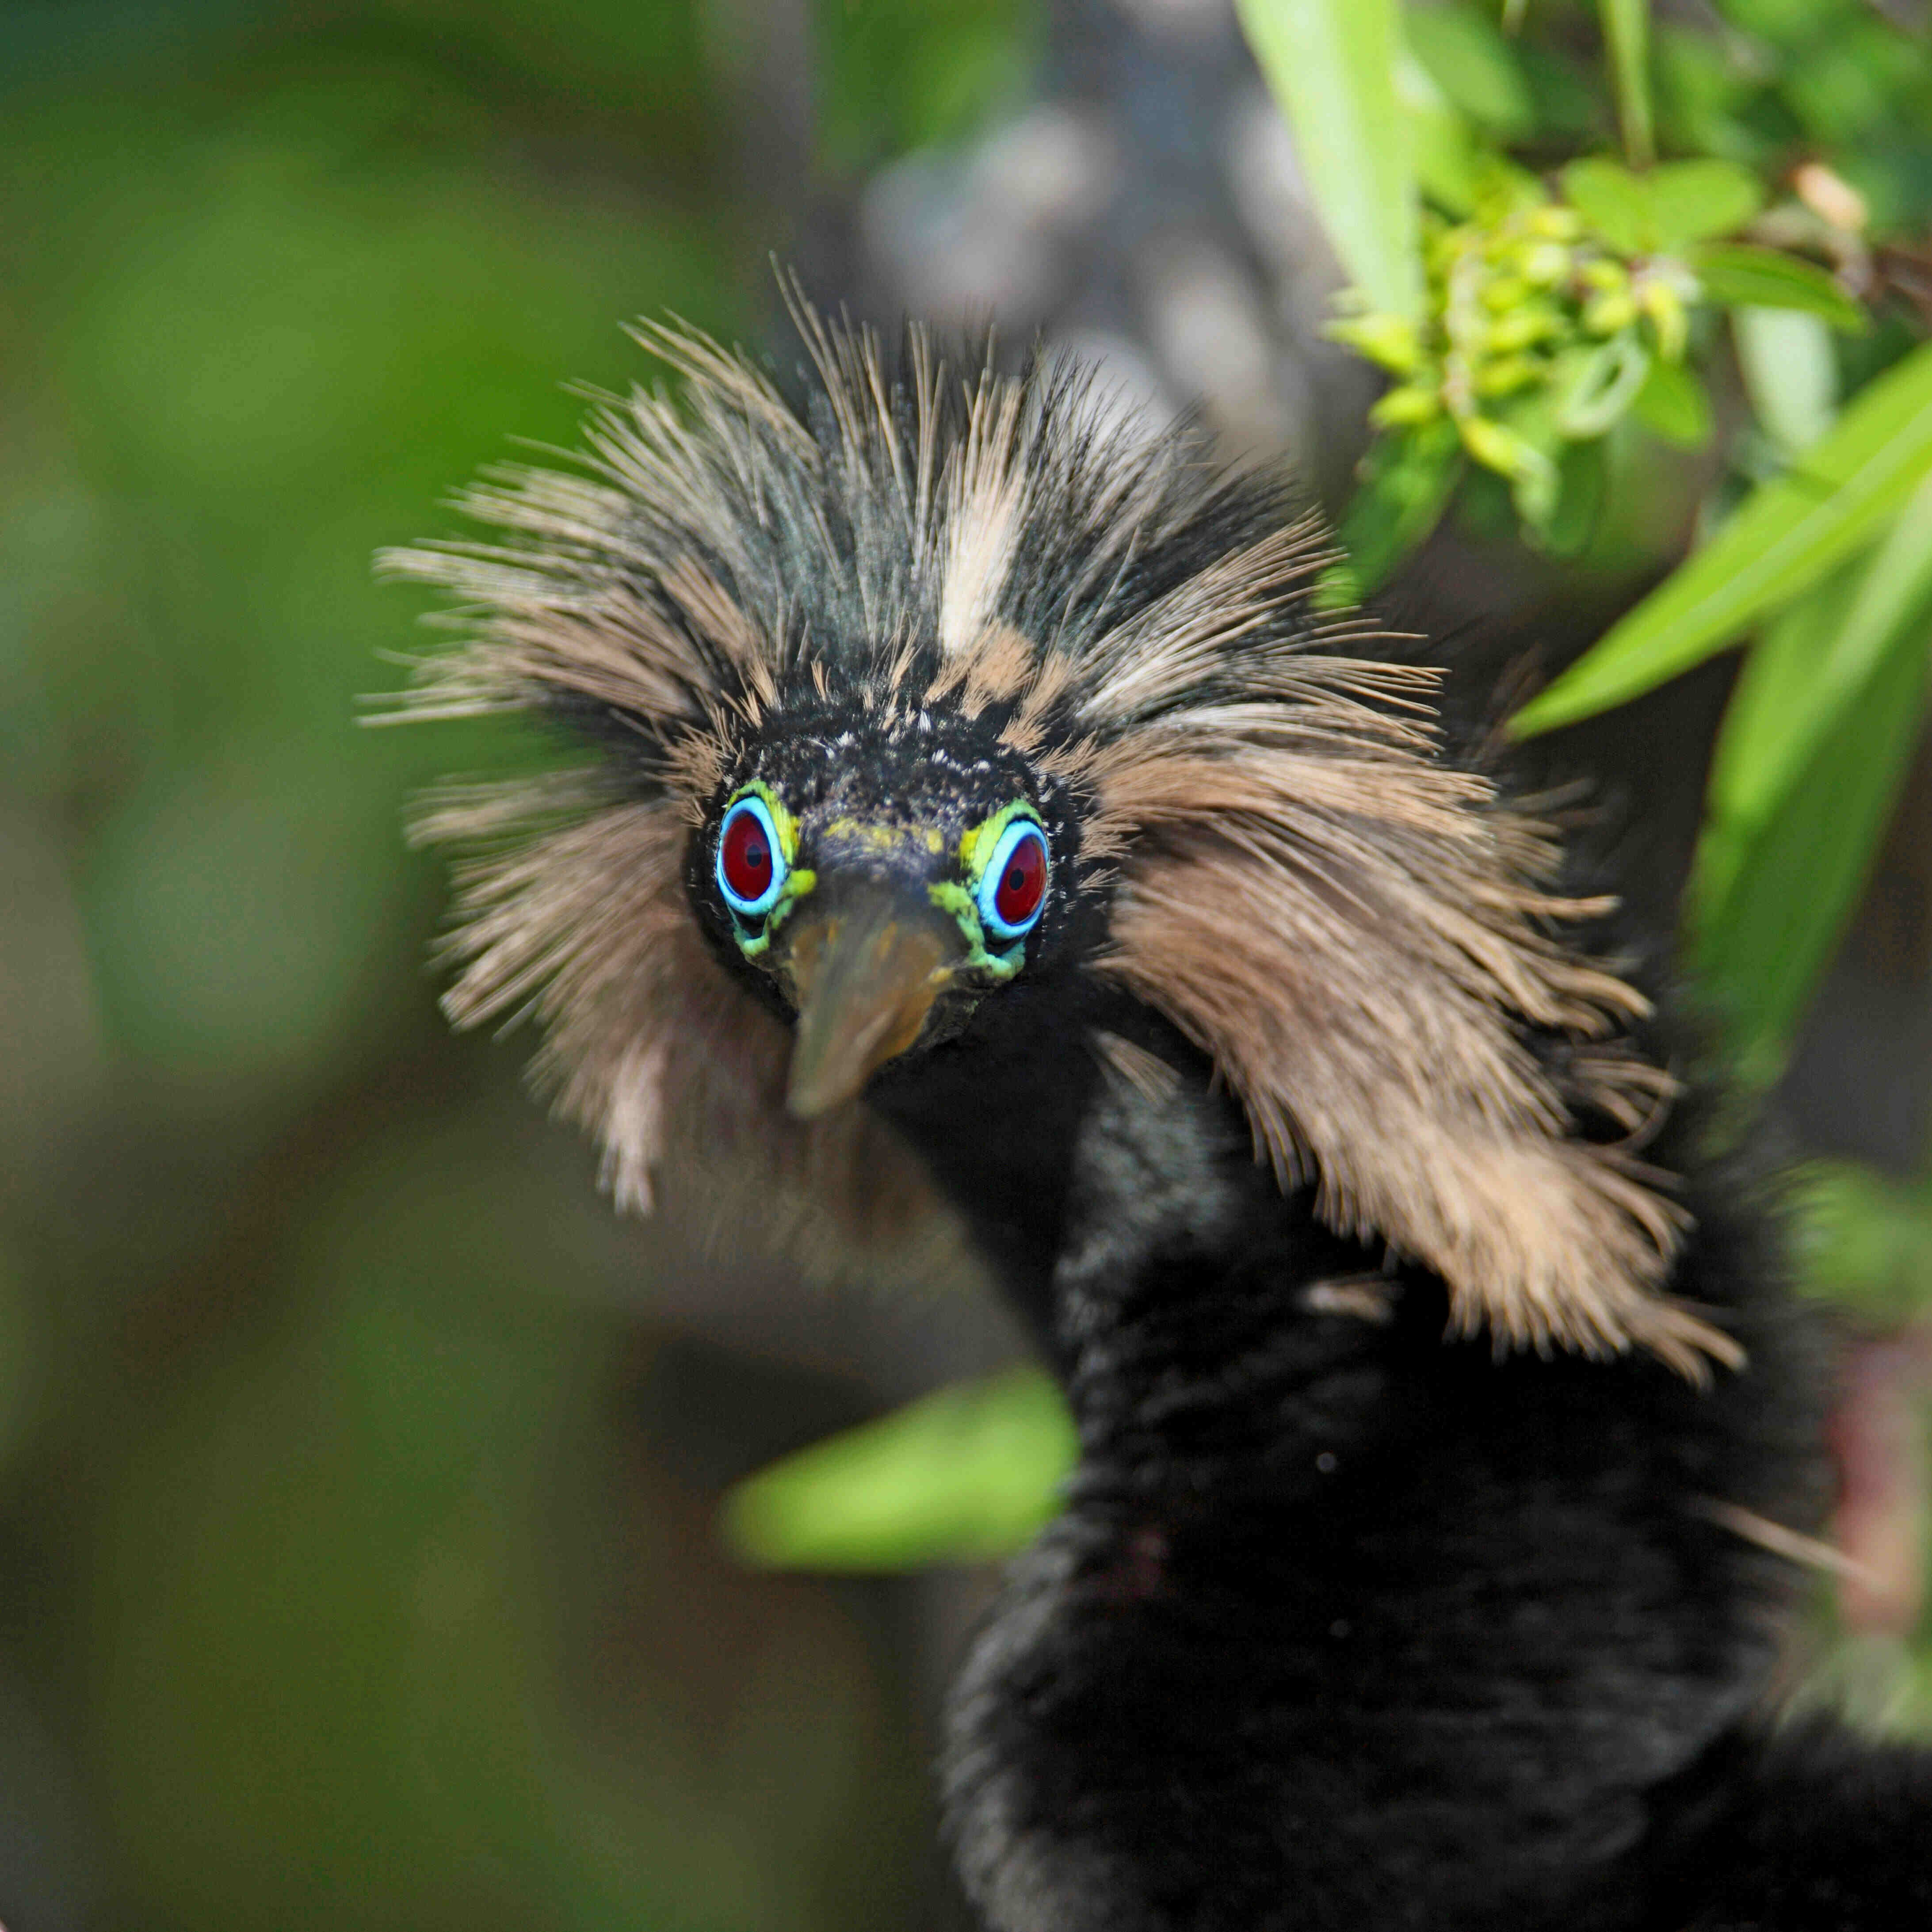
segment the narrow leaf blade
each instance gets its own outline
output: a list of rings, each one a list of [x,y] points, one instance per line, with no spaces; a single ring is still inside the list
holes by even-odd
[[[1715,917],[1735,884],[1745,854],[1782,794],[1770,776],[1796,740],[1793,724],[1806,707],[1814,667],[1822,659],[1849,608],[1858,572],[1852,565],[1842,568],[1777,614],[1749,649],[1730,699],[1712,762],[1685,915],[1688,923],[1707,924]],[[1814,747],[1808,740],[1796,752],[1801,766]]]
[[[1406,58],[1397,64],[1396,90],[1403,116],[1411,166],[1420,193],[1437,207],[1458,217],[1466,216],[1474,207],[1478,190],[1480,151],[1471,129],[1461,112],[1448,100],[1429,74],[1414,59]]]
[[[1418,61],[1450,103],[1484,128],[1505,142],[1523,140],[1534,130],[1535,104],[1515,50],[1494,22],[1480,11],[1450,5],[1405,8],[1404,34]]]
[[[1721,305],[1802,310],[1817,316],[1843,332],[1863,333],[1869,326],[1866,312],[1825,270],[1815,264],[1778,250],[1738,243],[1708,244],[1690,256],[1690,265],[1708,297]]]
[[[1396,0],[1238,0],[1238,13],[1264,77],[1293,128],[1299,158],[1329,236],[1356,287],[1377,310],[1412,317],[1420,312],[1422,291],[1418,206],[1395,76],[1400,41]]]
[[[1690,934],[1692,957],[1730,1026],[1735,1056],[1747,1079],[1774,1078],[1818,980],[1830,959],[1868,876],[1922,725],[1931,656],[1922,631],[1912,630],[1906,646],[1890,652],[1741,852],[1728,890],[1715,904],[1698,904]]]
[[[1841,728],[1842,720],[1892,651],[1932,649],[1932,478],[1921,485],[1871,556],[1842,591],[1829,586],[1795,610],[1799,622],[1787,634],[1783,621],[1754,651],[1728,711],[1713,767],[1710,796],[1714,822],[1747,826],[1760,821],[1780,805],[1821,741]]]
[[[1516,715],[1511,728],[1520,737],[1537,734],[1620,704],[1675,676],[1728,644],[1760,617],[1797,596],[1874,538],[1932,468],[1932,344],[1922,345],[1866,388],[1845,410],[1835,428],[1806,454],[1802,468],[1758,488],[1716,536],[1621,621],[1594,649]]]

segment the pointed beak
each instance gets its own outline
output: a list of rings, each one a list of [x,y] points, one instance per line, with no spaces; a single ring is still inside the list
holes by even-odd
[[[796,1118],[814,1118],[859,1094],[874,1072],[913,1045],[964,949],[957,923],[936,907],[885,885],[855,882],[821,908],[805,904],[794,914],[789,935],[788,966],[797,1014],[786,1103]]]

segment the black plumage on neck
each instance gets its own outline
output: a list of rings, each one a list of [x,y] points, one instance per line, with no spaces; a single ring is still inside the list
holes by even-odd
[[[1496,1354],[1487,1338],[1450,1339],[1442,1284],[1324,1226],[1306,1188],[1282,1192],[1204,1059],[1155,1016],[1069,985],[989,1010],[961,1040],[881,1079],[872,1100],[922,1152],[1043,1342],[1070,1400],[1082,1448],[1063,1516],[1023,1558],[974,1648],[952,1702],[945,1779],[951,1828],[969,1889],[998,1932],[1248,1932],[1335,1926],[1675,1928],[1706,1922],[1763,1864],[1728,1856],[1777,1801],[1756,1738],[1802,1576],[1738,1532],[1754,1517],[1814,1531],[1826,1500],[1816,1343],[1784,1295],[1774,1231],[1747,1179],[1697,1155],[1694,1110],[1683,1110],[1655,1151],[1685,1182],[1696,1224],[1672,1288],[1714,1312],[1750,1350],[1749,1367],[1700,1390],[1640,1354],[1605,1361]],[[1134,1058],[1096,1052],[1096,1030],[1130,1043]]]

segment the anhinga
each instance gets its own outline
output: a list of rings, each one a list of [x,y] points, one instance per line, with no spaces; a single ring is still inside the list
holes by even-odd
[[[1817,1727],[1774,1728],[1768,1688],[1799,1574],[1789,1556],[1825,1503],[1818,1354],[1790,1303],[1771,1210],[1671,1070],[1676,1047],[1603,939],[1609,902],[1566,892],[1556,836],[1440,735],[1416,650],[1314,603],[1321,542],[1268,480],[1219,473],[1196,438],[1123,429],[1070,367],[948,370],[916,330],[890,366],[868,338],[802,315],[814,370],[796,403],[742,356],[658,331],[683,400],[638,393],[596,417],[580,473],[515,473],[468,499],[502,540],[409,552],[399,563],[470,607],[468,640],[426,663],[409,704],[430,716],[527,708],[567,727],[587,752],[563,775],[445,796],[428,829],[466,846],[452,1013],[462,1022],[532,1006],[548,1026],[542,1071],[602,1145],[618,1200],[640,1206],[664,1157],[692,1145],[754,1163],[770,1217],[862,1230],[892,1213],[908,1148],[963,1218],[1063,1381],[1081,1441],[1064,1514],[1016,1564],[952,1698],[944,1777],[949,1825],[970,1895],[997,1932],[1252,1932],[1274,1928],[1896,1928],[1932,1922],[1932,1760]]]

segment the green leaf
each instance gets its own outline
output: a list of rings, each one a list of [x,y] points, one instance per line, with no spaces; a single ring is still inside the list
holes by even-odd
[[[1866,1316],[1892,1324],[1920,1317],[1932,1309],[1932,1192],[1924,1182],[1905,1185],[1858,1162],[1820,1161],[1798,1170],[1793,1189],[1802,1277],[1810,1287],[1853,1304]]]
[[[1414,56],[1448,100],[1473,121],[1506,144],[1524,140],[1534,130],[1534,104],[1513,47],[1492,22],[1479,13],[1459,6],[1436,5],[1405,9],[1402,29]]]
[[[1486,158],[1467,122],[1418,62],[1406,56],[1398,62],[1396,80],[1412,168],[1423,194],[1436,207],[1455,218],[1466,218],[1474,210]]]
[[[1627,331],[1592,352],[1558,403],[1553,421],[1558,433],[1568,441],[1586,441],[1605,434],[1633,404],[1643,386],[1652,362],[1650,354],[1634,332]]]
[[[1708,298],[1722,305],[1803,310],[1822,317],[1835,328],[1848,333],[1864,333],[1870,325],[1867,313],[1821,266],[1780,250],[1743,244],[1706,244],[1688,258]]]
[[[1859,566],[1856,562],[1842,568],[1777,614],[1748,652],[1726,708],[1707,784],[1705,809],[1685,908],[1687,922],[1705,916],[1730,893],[1752,838],[1789,787],[1784,767],[1794,749],[1802,759],[1813,748],[1809,737],[1799,745],[1794,725],[1804,715],[1814,666],[1822,660],[1849,607]],[[1778,741],[1789,733],[1788,746]]]
[[[1919,733],[1927,685],[1927,654],[1922,650],[1894,654],[1843,719],[1840,733],[1822,745],[1783,806],[1752,840],[1721,907],[1699,923],[1692,955],[1730,1024],[1738,1062],[1747,1078],[1774,1078],[1796,1027],[1856,904]]]
[[[1686,364],[1654,360],[1632,405],[1632,414],[1646,428],[1665,441],[1684,448],[1700,448],[1708,440],[1713,424],[1708,394],[1698,376]]]
[[[1342,518],[1338,532],[1345,560],[1325,580],[1321,601],[1329,608],[1354,603],[1384,582],[1400,560],[1430,535],[1450,499],[1464,466],[1461,444],[1452,422],[1444,418],[1402,434],[1384,436],[1372,446],[1361,466],[1362,482]]]
[[[1560,485],[1555,512],[1540,535],[1540,547],[1546,555],[1564,559],[1581,554],[1596,536],[1608,488],[1609,466],[1606,440],[1601,437],[1564,446],[1558,462]]]
[[[1750,219],[1762,204],[1762,190],[1750,171],[1726,160],[1705,160],[1663,164],[1640,176],[1604,157],[1590,157],[1571,163],[1562,172],[1564,195],[1609,243],[1625,254],[1642,255],[1676,250],[1735,231]]]
[[[1600,0],[1599,10],[1606,46],[1610,56],[1620,125],[1626,157],[1636,166],[1648,165],[1654,154],[1648,67],[1649,0]]]
[[[1835,428],[1807,454],[1802,468],[1758,488],[1721,530],[1564,674],[1516,715],[1511,728],[1518,736],[1534,735],[1618,705],[1676,676],[1731,641],[1758,618],[1800,595],[1874,538],[1932,468],[1932,344],[1922,345],[1867,387],[1846,408]]]
[[[1785,453],[1793,457],[1820,442],[1837,416],[1838,387],[1837,363],[1828,326],[1816,315],[1789,309],[1742,308],[1732,311],[1731,322],[1741,372],[1758,422]]]
[[[1264,77],[1292,125],[1301,165],[1328,234],[1357,290],[1376,310],[1413,317],[1420,310],[1423,288],[1417,199],[1396,90],[1395,70],[1400,44],[1395,0],[1238,0],[1238,13]]]
[[[1635,255],[1646,252],[1652,246],[1648,198],[1639,178],[1616,162],[1602,157],[1590,157],[1570,163],[1562,170],[1562,182],[1565,197],[1604,239],[1622,253]]]
[[[1922,726],[1932,659],[1932,569],[1925,562],[1932,508],[1932,493],[1911,530],[1894,532],[1864,573],[1841,626],[1831,627],[1840,599],[1822,596],[1792,614],[1759,646],[1746,670],[1762,689],[1741,688],[1739,722],[1727,720],[1714,781],[1713,809],[1689,904],[1690,954],[1731,1028],[1732,1046],[1747,1080],[1774,1078],[1807,1004],[1854,908],[1887,825]],[[1843,640],[1856,632],[1885,634],[1882,651],[1864,650],[1864,676],[1834,703],[1819,703],[1822,724],[1802,716],[1815,691],[1826,699],[1850,674]]]
[[[1525,529],[1539,542],[1544,542],[1556,516],[1561,489],[1561,472],[1555,459],[1526,441],[1520,444],[1510,478],[1512,502]]]
[[[1672,250],[1735,232],[1752,219],[1762,206],[1763,191],[1755,175],[1736,163],[1714,158],[1675,162],[1658,166],[1644,177],[1656,250]]]
[[[1709,782],[1706,824],[1700,844],[1695,896],[1708,904],[1720,903],[1750,839],[1791,794],[1820,744],[1836,730],[1892,653],[1932,650],[1932,478],[1922,484],[1871,556],[1843,582],[1832,581],[1790,608],[1752,651],[1726,713]]]
[[[879,1419],[812,1445],[746,1479],[727,1496],[722,1522],[728,1543],[742,1558],[761,1567],[889,1572],[928,1564],[989,1561],[1022,1547],[1059,1510],[1058,1486],[1075,1460],[1075,1432],[1057,1388],[1042,1371],[1029,1368],[942,1390]]]

